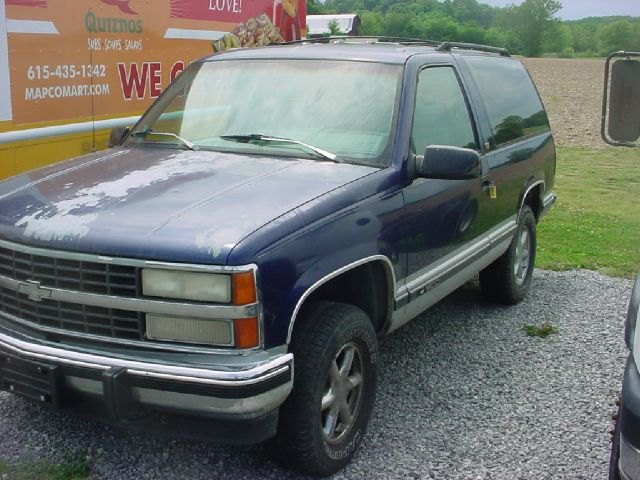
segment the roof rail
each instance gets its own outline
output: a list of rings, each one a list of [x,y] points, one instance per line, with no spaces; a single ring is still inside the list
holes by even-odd
[[[436,51],[450,51],[455,48],[479,51],[500,54],[498,55],[510,57],[509,51],[503,48],[471,43],[455,42],[446,41],[442,42],[425,39],[386,36],[328,36],[326,37],[317,37],[286,42],[272,43],[270,45],[316,44],[321,43],[337,43],[358,42],[374,44],[375,43],[394,43],[399,45],[412,46],[418,46],[423,45],[436,47]]]
[[[425,45],[437,47],[442,44],[441,42],[432,40],[389,36],[329,36],[327,37],[317,37],[284,42],[272,43],[269,45],[315,44],[313,43],[335,43],[356,41],[360,40],[364,43],[394,43],[402,45]]]
[[[502,56],[509,57],[511,56],[508,50],[504,48],[490,46],[478,44],[471,43],[455,42],[450,42],[446,41],[439,44],[436,50],[441,51],[450,51],[454,48],[473,50],[492,53],[496,53]]]

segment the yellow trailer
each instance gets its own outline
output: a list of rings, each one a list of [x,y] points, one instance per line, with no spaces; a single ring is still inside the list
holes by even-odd
[[[281,40],[293,40],[301,37],[305,23],[305,0],[0,0],[0,180],[44,165],[104,148],[111,128],[133,124],[148,106],[191,61],[212,52],[212,43],[219,49],[241,46],[258,46]]]

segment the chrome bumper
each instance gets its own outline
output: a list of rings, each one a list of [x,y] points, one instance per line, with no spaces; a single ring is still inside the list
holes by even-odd
[[[285,353],[245,367],[227,366],[222,369],[165,364],[80,352],[18,339],[0,332],[0,351],[27,361],[40,362],[56,367],[61,367],[62,372],[60,380],[65,388],[85,395],[104,398],[109,390],[105,379],[120,376],[128,380],[121,385],[128,390],[125,396],[140,405],[189,413],[208,414],[212,416],[228,418],[239,415],[244,418],[257,417],[275,409],[285,400],[291,390],[293,382],[293,354]],[[72,372],[80,370],[91,372],[90,376],[80,377]],[[0,385],[4,389],[11,391],[10,385]]]

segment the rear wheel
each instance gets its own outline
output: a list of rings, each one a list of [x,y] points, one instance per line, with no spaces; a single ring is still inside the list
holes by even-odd
[[[530,207],[525,205],[521,211],[516,232],[508,250],[480,273],[480,283],[483,296],[488,300],[509,304],[515,304],[523,299],[529,287],[534,267],[536,248],[536,219]]]
[[[318,302],[308,306],[302,314],[292,339],[291,350],[294,354],[295,369],[294,386],[291,394],[281,408],[276,443],[280,460],[289,467],[305,473],[317,476],[325,476],[336,472],[348,463],[363,438],[375,400],[378,355],[376,334],[367,315],[357,307],[345,304],[330,302]]]

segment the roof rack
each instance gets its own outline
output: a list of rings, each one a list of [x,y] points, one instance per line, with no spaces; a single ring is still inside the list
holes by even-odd
[[[436,47],[436,51],[450,51],[455,48],[460,49],[472,50],[498,54],[507,57],[511,56],[508,50],[504,48],[490,46],[472,43],[454,42],[446,41],[442,42],[425,39],[386,36],[330,36],[326,37],[316,37],[307,39],[275,43],[269,45],[317,44],[318,43],[347,43],[360,41],[364,43],[374,44],[375,43],[394,43],[399,45],[412,46],[418,46],[423,45]]]
[[[326,37],[317,37],[300,40],[289,41],[287,42],[272,43],[269,45],[283,45],[304,44],[327,43],[355,42],[359,40],[369,44],[380,43],[393,43],[401,45],[424,45],[438,47],[442,43],[438,41],[413,38],[386,36],[330,36]]]
[[[478,44],[471,43],[455,42],[450,42],[446,41],[441,43],[437,46],[436,50],[441,51],[450,51],[454,48],[479,51],[499,54],[502,56],[509,57],[511,56],[508,50],[504,48],[490,46]]]

